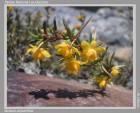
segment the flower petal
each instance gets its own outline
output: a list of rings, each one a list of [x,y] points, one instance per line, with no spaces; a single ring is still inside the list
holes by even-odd
[[[115,78],[119,73],[119,68],[117,67],[113,67],[111,73]]]
[[[93,40],[90,45],[91,48],[96,48],[97,44],[96,40]]]
[[[97,57],[97,52],[93,49],[89,49],[86,54],[86,56],[87,56],[89,60],[95,60]]]
[[[107,81],[106,80],[102,80],[99,84],[99,87],[102,88],[106,88],[107,84]]]
[[[31,52],[32,50],[32,48],[30,48],[26,51],[25,55]]]
[[[90,46],[88,42],[84,40],[83,42],[82,40],[81,46],[83,50],[91,48],[90,47]]]
[[[50,53],[48,51],[44,50],[43,49],[42,53],[44,56],[48,58],[51,57]]]
[[[61,50],[61,48],[57,50],[57,54],[60,55],[61,55],[62,48]]]
[[[40,50],[38,51],[33,54],[33,58],[36,60],[40,60],[44,58],[44,56]]]
[[[99,55],[101,53],[102,55],[105,51],[105,48],[104,48],[100,46],[98,47],[95,48],[95,49]]]
[[[65,42],[60,43],[62,44],[55,45],[54,49],[55,48],[56,49],[64,47],[68,46],[67,45],[67,43]]]
[[[73,53],[76,53],[74,52],[78,53],[79,57],[81,54],[81,53],[82,52],[78,51],[78,49],[72,46]]]

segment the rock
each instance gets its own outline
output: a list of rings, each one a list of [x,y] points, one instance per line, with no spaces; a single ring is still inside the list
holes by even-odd
[[[102,18],[106,18],[114,15],[113,14],[113,13],[111,8],[101,8],[97,11],[97,15],[98,13],[101,17],[102,15]]]
[[[103,41],[109,44],[115,42],[116,42],[116,45],[121,46],[131,46],[131,40],[132,42],[131,38],[133,37],[130,37],[132,33],[132,31],[130,35],[130,31],[132,30],[132,24],[128,21],[120,17],[107,17],[109,18],[105,19],[104,18],[97,21],[97,23],[96,23],[98,27],[97,28],[98,32],[97,32]]]
[[[51,73],[47,73],[48,78],[49,77],[53,77],[53,76]]]
[[[37,63],[31,62],[27,63],[21,63],[19,67],[20,71],[22,68],[26,73],[31,74],[36,74],[34,73],[39,74],[40,73],[40,69],[39,68],[36,64]]]
[[[131,90],[127,90],[124,88],[119,86],[109,87],[105,90],[107,91],[102,91],[96,88],[95,86],[76,82],[72,81],[69,81],[55,78],[43,76],[36,76],[24,73],[16,72],[8,72],[7,85],[7,106],[10,107],[132,107],[133,105],[133,93]]]
[[[55,10],[53,10],[52,15],[49,20],[49,24],[51,24],[53,21],[55,15],[56,17],[59,30],[65,29],[64,28],[64,24],[63,26],[62,18],[65,18],[68,23],[70,28],[72,28],[74,27],[76,23],[80,24],[82,23],[77,20],[77,17],[80,13],[81,12],[86,16],[85,20],[87,21],[90,17],[93,17],[86,27],[83,31],[83,34],[82,34],[80,39],[83,39],[88,38],[83,36],[89,36],[89,34],[91,27],[96,27],[97,31],[97,36],[101,38],[102,40],[108,44],[116,44],[116,45],[124,47],[125,46],[132,46],[133,38],[133,9],[129,7],[111,7],[101,8],[96,12],[90,12],[83,9],[85,8],[78,10],[80,9],[75,9],[71,7],[54,7]],[[42,14],[42,22],[45,18],[46,19],[47,12],[46,11],[43,7],[25,7],[27,8],[22,7],[18,7],[21,11],[21,15],[24,15],[27,11],[31,12],[32,16],[32,18],[35,14],[35,12],[40,11]],[[91,8],[92,10],[92,7]],[[86,35],[83,35],[84,34]]]
[[[133,76],[131,76],[128,81],[126,85],[129,89],[132,89],[133,87]]]
[[[132,48],[126,47],[124,48],[120,48],[116,50],[115,55],[114,57],[119,60],[122,61],[128,62],[132,60],[133,53]]]

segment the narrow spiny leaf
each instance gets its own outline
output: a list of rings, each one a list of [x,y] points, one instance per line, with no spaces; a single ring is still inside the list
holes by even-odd
[[[80,28],[80,29],[76,35],[75,38],[79,37],[80,34],[87,24],[88,24],[92,17]]]

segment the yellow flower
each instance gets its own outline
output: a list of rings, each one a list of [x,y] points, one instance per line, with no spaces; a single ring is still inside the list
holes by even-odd
[[[77,30],[81,30],[80,29],[81,26],[78,24],[76,24],[75,27]]]
[[[107,81],[106,80],[102,80],[99,84],[99,87],[102,88],[106,88],[107,84]]]
[[[98,84],[99,82],[99,87],[102,88],[106,88],[107,84],[108,80],[107,82],[107,77],[94,77],[94,79]]]
[[[27,54],[31,52],[33,54],[33,58],[36,60],[40,60],[46,58],[44,57],[48,58],[51,57],[50,53],[43,48],[38,47],[40,48],[37,47],[37,46],[29,45],[32,47],[28,49],[26,53]]]
[[[119,68],[117,67],[113,67],[111,73],[111,75],[115,77],[118,76],[119,72]]]
[[[14,6],[9,6],[7,7],[10,12],[12,12],[14,10]]]
[[[67,30],[65,29],[63,30],[62,30],[61,34],[64,35],[68,34],[67,33]]]
[[[82,15],[78,15],[77,18],[78,20],[83,21],[84,20],[84,16]]]
[[[68,73],[70,74],[74,73],[72,74],[77,74],[80,70],[80,62],[78,61],[74,58],[69,58],[71,59],[65,59],[66,66],[68,70]]]
[[[90,44],[86,41],[82,41],[81,44],[82,51],[81,56],[82,57],[84,57],[86,62],[93,61],[93,60],[97,60],[98,58],[98,54],[103,54],[105,52],[105,48],[104,48],[100,46],[97,47],[97,43],[96,40],[93,40]]]
[[[57,54],[60,55],[61,55],[65,58],[69,58],[75,53],[81,54],[80,53],[77,48],[76,48],[69,44],[65,42],[62,42],[62,43],[55,46],[55,47],[57,50]]]

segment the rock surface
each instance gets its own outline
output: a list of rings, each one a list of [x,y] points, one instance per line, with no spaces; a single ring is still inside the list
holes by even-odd
[[[83,13],[84,14],[86,18],[85,17],[86,22],[91,16],[92,18],[91,20],[83,31],[83,33],[80,38],[81,39],[85,38],[85,36],[89,36],[89,33],[91,30],[96,28],[97,32],[97,36],[101,38],[105,43],[110,44],[116,45],[124,47],[125,46],[132,46],[133,42],[133,8],[131,7],[106,7],[98,8],[95,6],[90,7],[90,11],[85,10],[84,7],[80,9],[75,9],[74,7],[70,7],[61,6],[57,7],[52,7],[53,9],[52,13],[51,11],[51,16],[49,21],[50,25],[52,23],[55,15],[58,23],[58,26],[60,30],[64,29],[64,26],[62,22],[62,18],[65,18],[67,21],[71,29],[72,28],[74,27],[76,23],[80,24],[82,23],[77,20],[77,16],[81,13]],[[41,20],[43,21],[46,20],[46,15],[48,15],[44,7],[18,7],[16,8],[20,9],[22,15],[23,15],[27,12],[31,12],[32,16],[33,19],[34,17],[34,16],[38,11],[40,12],[42,16]],[[99,9],[96,11],[93,9],[95,8]],[[24,18],[23,16],[22,19]]]
[[[116,58],[121,61],[129,62],[132,58],[133,54],[132,48],[128,47],[124,47],[126,48],[120,48],[116,50],[115,57]]]
[[[122,87],[118,86],[107,88],[107,90],[103,92],[95,88],[95,86],[91,85],[84,84],[72,81],[70,81],[54,78],[43,76],[38,76],[17,72],[8,72],[7,81],[8,88],[7,91],[7,101],[8,107],[59,107],[83,107],[81,106],[88,107],[133,107],[133,93],[131,90],[127,90]]]

